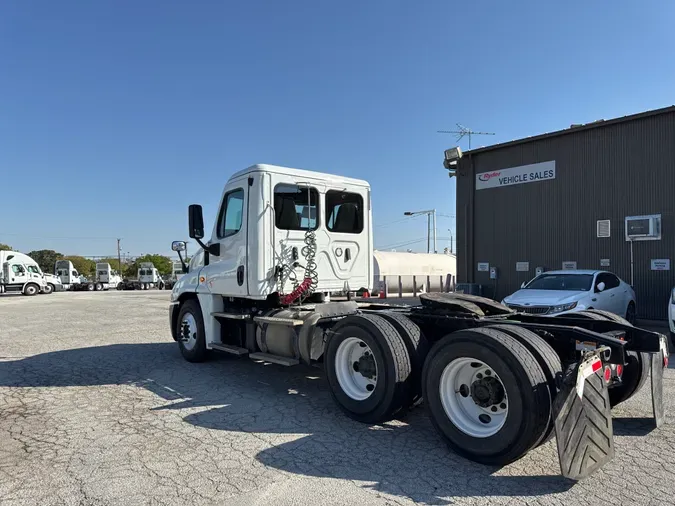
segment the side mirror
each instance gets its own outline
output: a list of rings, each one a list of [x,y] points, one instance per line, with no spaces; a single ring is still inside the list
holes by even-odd
[[[604,282],[601,282],[596,285],[596,287],[598,292],[603,292],[606,286]]]
[[[204,236],[204,228],[202,206],[197,204],[190,205],[188,210],[189,218],[189,237],[196,239],[202,239]]]
[[[171,247],[172,251],[178,252],[179,251],[185,251],[186,247],[186,243],[183,241],[173,241]]]

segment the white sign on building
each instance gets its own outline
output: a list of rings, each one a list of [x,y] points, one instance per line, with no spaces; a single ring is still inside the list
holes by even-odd
[[[651,270],[656,271],[666,271],[670,270],[670,259],[651,259]]]
[[[555,179],[556,173],[554,160],[533,164],[514,167],[476,174],[476,190],[500,187]]]

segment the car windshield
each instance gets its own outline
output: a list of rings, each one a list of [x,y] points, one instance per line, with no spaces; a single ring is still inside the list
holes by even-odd
[[[531,281],[525,288],[528,289],[551,290],[586,291],[591,289],[593,278],[593,274],[546,274],[538,277]]]

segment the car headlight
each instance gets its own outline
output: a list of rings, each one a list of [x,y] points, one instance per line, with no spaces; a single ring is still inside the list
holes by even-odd
[[[553,306],[549,312],[550,313],[558,313],[566,311],[573,309],[577,306],[577,301],[569,303],[560,305]]]

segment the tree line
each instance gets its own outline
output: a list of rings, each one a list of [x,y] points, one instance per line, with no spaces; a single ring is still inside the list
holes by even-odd
[[[65,255],[53,250],[36,250],[25,253],[37,262],[43,272],[48,273],[54,273],[56,260],[69,260],[73,265],[79,274],[89,277],[94,277],[96,269],[96,263],[109,263],[112,269],[118,272],[124,277],[136,277],[139,266],[141,262],[152,262],[161,275],[170,275],[173,269],[173,262],[169,257],[157,254],[147,254],[132,261],[120,263],[117,258],[105,258],[97,260],[93,260],[75,255]],[[12,250],[11,246],[0,243],[0,250]]]

